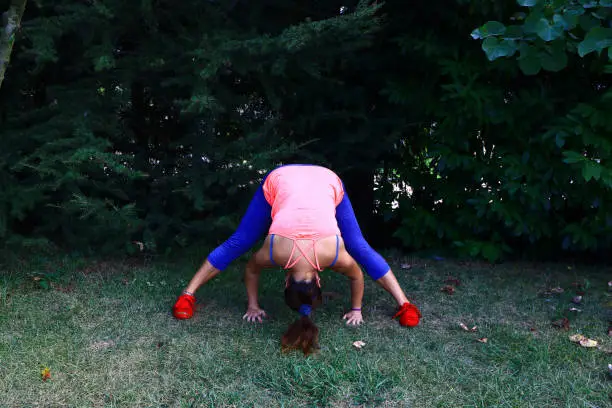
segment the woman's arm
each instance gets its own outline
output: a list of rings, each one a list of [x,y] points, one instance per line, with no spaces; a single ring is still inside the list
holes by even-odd
[[[364,292],[364,278],[361,269],[357,267],[357,268],[352,269],[356,272],[350,274],[346,274],[350,281],[351,299],[351,306],[352,310],[361,310]]]
[[[362,311],[361,311],[364,292],[364,278],[362,270],[354,260],[351,267],[342,270],[342,273],[350,280],[351,302],[351,310],[342,317],[350,325],[358,325],[363,322]]]

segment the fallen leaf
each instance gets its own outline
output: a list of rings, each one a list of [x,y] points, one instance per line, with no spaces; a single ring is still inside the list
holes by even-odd
[[[559,294],[564,293],[564,289],[560,287],[557,287],[552,289],[549,291],[553,294]]]
[[[401,263],[401,268],[404,269],[411,269],[412,267],[412,265],[407,263],[403,263],[402,265]]]
[[[598,342],[594,340],[584,338],[586,339],[581,340],[579,343],[582,347],[589,348],[596,347],[598,344]]]
[[[580,334],[576,334],[569,336],[569,340],[575,343],[579,343],[581,341],[586,339],[586,337],[584,335]]]
[[[445,285],[445,286],[441,288],[441,291],[448,293],[450,295],[451,295],[455,292],[455,288],[453,286],[449,285]]]
[[[484,337],[482,338],[477,339],[477,341],[482,343],[486,343],[488,342],[488,338]]]
[[[569,325],[569,321],[568,319],[564,317],[564,318],[552,322],[552,325],[556,327],[561,328],[565,330],[569,330],[570,326]]]
[[[109,341],[100,341],[92,343],[89,348],[94,351],[98,351],[112,347],[116,345],[115,341],[111,340],[107,340]]]
[[[450,285],[459,286],[461,285],[461,281],[457,278],[452,276],[449,276],[444,282]]]
[[[51,378],[50,369],[46,367],[41,370],[41,376],[43,381],[46,381]]]
[[[464,331],[473,332],[477,331],[477,326],[473,326],[471,329],[467,327],[464,323],[460,322],[459,325]]]
[[[582,296],[578,295],[580,296],[577,296],[573,297],[572,302],[573,303],[578,305],[581,304],[582,298]]]
[[[360,349],[366,345],[367,344],[362,341],[355,341],[352,345],[358,349]]]

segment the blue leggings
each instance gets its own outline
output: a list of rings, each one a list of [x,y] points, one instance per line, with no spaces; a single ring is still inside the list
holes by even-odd
[[[271,224],[271,207],[266,200],[263,193],[264,178],[249,205],[236,231],[223,243],[212,251],[208,257],[209,262],[216,268],[220,270],[226,269],[230,263],[245,253],[261,238],[267,233]],[[373,280],[377,280],[386,274],[391,268],[381,255],[370,246],[363,236],[353,210],[351,203],[345,190],[343,199],[336,209],[336,219],[348,253],[364,268],[366,272]]]

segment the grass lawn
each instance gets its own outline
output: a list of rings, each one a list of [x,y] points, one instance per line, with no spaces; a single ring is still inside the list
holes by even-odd
[[[414,259],[411,270],[394,265],[399,281],[424,314],[420,327],[405,329],[390,318],[395,308],[390,297],[369,279],[366,283],[363,327],[347,327],[340,318],[348,304],[348,281],[327,271],[322,274],[324,291],[331,292],[324,307],[314,317],[321,330],[321,351],[308,359],[298,354],[280,354],[280,335],[297,315],[285,306],[282,298],[283,273],[277,270],[265,271],[261,287],[262,305],[271,317],[263,324],[251,324],[240,320],[246,308],[241,264],[237,263],[198,292],[199,304],[196,316],[188,321],[176,321],[169,313],[175,298],[198,266],[198,261],[105,262],[66,257],[54,259],[32,259],[0,271],[0,407],[126,407],[308,407],[312,406],[463,407],[611,407],[612,379],[608,373],[612,340],[607,334],[611,297],[606,284],[612,277],[610,269],[560,265],[510,264],[495,266]],[[569,331],[551,325],[570,305],[575,281],[588,284],[579,313],[571,314]],[[567,340],[572,333],[581,333],[600,342],[601,348],[585,348]],[[449,274],[461,280],[453,295],[440,290]],[[49,290],[42,287],[47,281],[33,279],[36,273],[56,274]],[[566,292],[543,296],[538,292],[560,286]],[[475,333],[463,331],[458,323],[478,327]],[[42,367],[50,368],[50,380],[41,380]],[[359,339],[367,344],[359,350],[351,344]],[[476,341],[486,336],[486,344]]]

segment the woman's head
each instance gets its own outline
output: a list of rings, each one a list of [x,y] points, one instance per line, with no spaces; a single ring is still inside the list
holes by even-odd
[[[306,356],[313,352],[318,346],[318,328],[311,319],[310,315],[313,309],[319,306],[322,302],[322,293],[317,279],[307,282],[303,281],[299,282],[290,277],[285,288],[285,301],[287,305],[301,315],[300,319],[291,324],[282,337],[281,344],[283,351],[296,350],[302,350]]]

